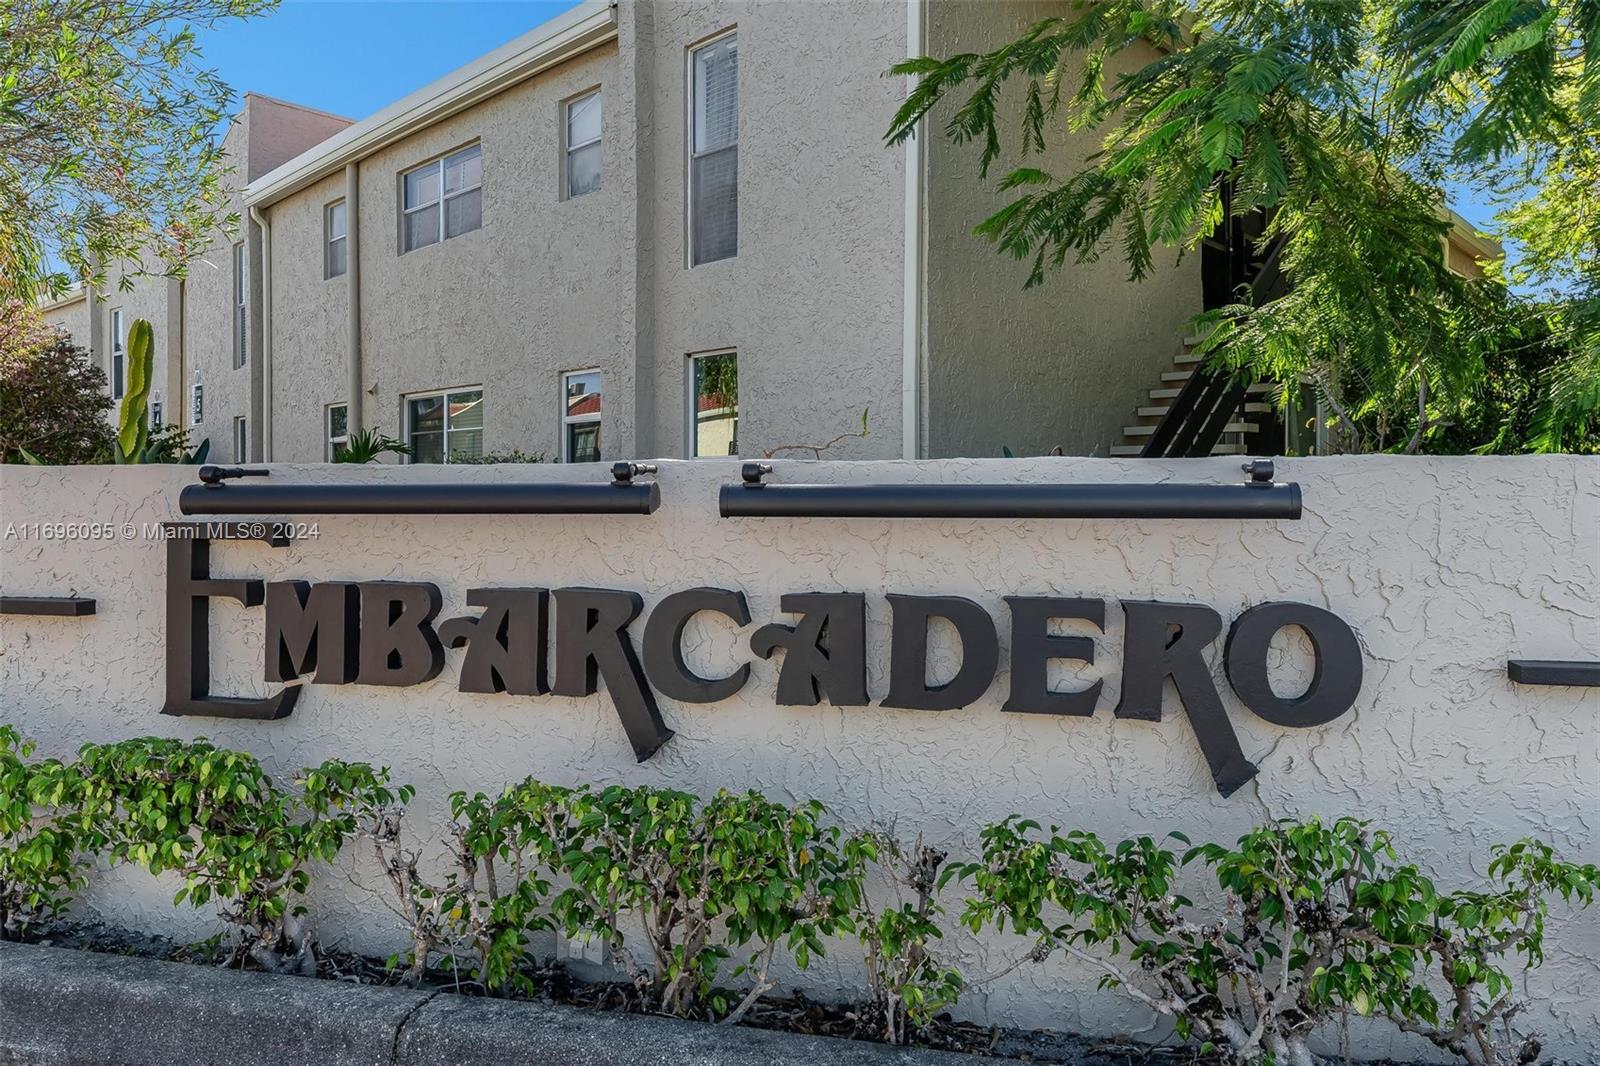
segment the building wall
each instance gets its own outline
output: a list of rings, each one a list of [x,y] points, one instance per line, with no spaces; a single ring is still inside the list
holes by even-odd
[[[748,661],[752,677],[739,695],[712,705],[659,700],[674,737],[655,757],[637,764],[607,692],[584,698],[488,696],[457,691],[463,652],[449,650],[439,678],[415,689],[310,685],[286,720],[263,722],[163,716],[166,552],[159,540],[0,540],[7,594],[94,596],[98,613],[81,619],[0,616],[0,716],[58,756],[84,743],[147,735],[202,737],[257,753],[276,776],[333,756],[382,762],[421,790],[409,827],[428,862],[441,861],[448,792],[495,789],[530,774],[555,782],[646,783],[695,791],[754,788],[779,799],[820,798],[848,825],[884,824],[969,855],[979,826],[1015,812],[1112,836],[1173,830],[1223,842],[1272,817],[1359,815],[1393,831],[1401,849],[1447,886],[1478,886],[1490,844],[1535,834],[1581,862],[1600,850],[1600,751],[1593,734],[1600,689],[1519,687],[1506,680],[1507,658],[1594,659],[1600,640],[1600,462],[1580,457],[1367,457],[1281,460],[1279,476],[1303,488],[1302,521],[1105,521],[718,519],[717,490],[740,479],[736,461],[664,462],[659,475],[663,505],[652,517],[308,517],[317,533],[281,550],[248,541],[212,544],[213,574],[237,579],[434,581],[443,593],[442,619],[465,613],[468,588],[598,586],[640,593],[648,616],[666,593],[703,585],[744,591],[753,622],[739,630],[711,617],[694,621],[685,650],[691,668],[717,677]],[[1120,599],[1204,603],[1230,622],[1248,606],[1287,599],[1330,609],[1357,632],[1365,676],[1353,710],[1318,728],[1275,727],[1245,710],[1220,673],[1221,637],[1208,658],[1228,716],[1259,776],[1226,799],[1215,789],[1187,718],[1170,694],[1160,722],[1114,718],[1126,667]],[[981,604],[997,624],[1002,666],[988,692],[967,708],[939,712],[774,703],[781,656],[761,661],[747,647],[756,626],[790,619],[779,607],[786,591],[855,591],[867,595],[867,691],[875,702],[887,692],[890,593],[963,595]],[[1052,683],[1072,688],[1105,681],[1092,718],[1004,713],[1011,645],[1004,595],[1088,596],[1108,599],[1105,628],[1092,665],[1056,663]],[[1055,460],[775,464],[774,483],[1237,482],[1233,460]],[[6,507],[40,521],[151,522],[174,518],[188,469],[2,466]],[[1552,909],[1547,961],[1525,988],[1547,1056],[1578,1062],[1600,1061],[1600,1007],[1589,980],[1600,945],[1600,908],[1575,916],[1559,902]],[[1147,1021],[1082,968],[1065,965],[1023,970],[962,1000],[962,1015],[1001,1024],[1107,1033],[1144,1031]],[[360,851],[318,874],[311,919],[322,939],[380,954],[404,947],[402,931],[383,904],[381,875]],[[172,885],[126,870],[96,876],[77,913],[189,941],[215,931],[210,917],[171,906]],[[212,693],[261,697],[277,688],[262,681],[263,611],[211,601]],[[413,484],[438,479],[427,470],[278,465],[272,481]],[[1026,945],[1006,939],[978,941],[952,928],[941,948],[970,974],[994,973]],[[824,997],[850,985],[851,952],[841,947],[807,971],[780,978]],[[459,480],[600,481],[594,468],[467,467]],[[1274,685],[1288,695],[1310,679],[1305,645],[1285,638],[1272,658]],[[1355,1030],[1357,1056],[1422,1057],[1422,1047],[1378,1042]],[[935,626],[933,677],[949,678],[955,651]]]
[[[877,75],[904,52],[904,10],[872,0],[803,5],[763,2],[627,5],[620,10],[619,43],[596,49],[360,161],[361,329],[367,424],[400,436],[405,394],[453,386],[484,386],[485,448],[560,455],[560,374],[598,366],[604,376],[603,458],[685,454],[688,437],[686,366],[691,352],[736,347],[740,373],[740,443],[747,453],[823,440],[856,428],[869,407],[871,437],[843,442],[830,456],[899,455],[899,375],[903,153],[879,143],[901,87]],[[320,282],[321,205],[342,193],[328,180],[272,206],[274,274],[274,376],[308,384],[274,398],[277,457],[312,458],[305,430],[345,390],[325,362],[344,341],[334,324],[344,284]],[[688,47],[709,35],[736,25],[740,33],[740,244],[738,257],[689,270],[686,261],[686,112]],[[401,255],[398,220],[402,171],[476,141],[483,150],[483,226],[477,231]],[[568,200],[560,199],[561,104],[596,85],[604,91],[603,176],[599,192]]]
[[[347,375],[349,275],[325,278],[324,211],[326,205],[346,196],[344,177],[340,171],[272,209],[273,363],[273,459],[285,462],[316,462],[325,459],[323,418],[326,405],[347,402]]]
[[[1068,455],[1107,454],[1138,406],[1180,349],[1186,320],[1201,310],[1200,257],[1158,253],[1154,273],[1141,284],[1132,284],[1115,241],[1097,263],[1067,264],[1051,272],[1043,286],[1024,291],[1032,260],[1016,262],[970,231],[1013,197],[992,191],[997,180],[1022,161],[1018,120],[1023,111],[1023,85],[1017,82],[1000,94],[1004,155],[992,165],[989,181],[978,178],[979,144],[954,145],[939,133],[964,95],[941,106],[927,120],[926,299],[927,450],[932,456],[996,456],[1007,446],[1016,454],[1042,454],[1058,446]],[[927,5],[927,50],[934,56],[989,51],[1013,40],[1042,18],[1067,13],[1070,5],[1053,0],[940,0]],[[1071,175],[1099,143],[1092,134],[1067,135],[1062,121],[1045,154],[1026,160],[1062,178]]]
[[[365,159],[360,165],[362,359],[368,391],[366,421],[395,436],[401,435],[403,395],[446,387],[476,385],[484,387],[485,450],[559,453],[560,372],[598,366],[604,375],[603,455],[620,457],[608,444],[627,436],[626,405],[612,399],[624,395],[631,380],[631,350],[615,305],[626,296],[629,266],[624,257],[622,191],[607,180],[622,166],[627,139],[614,135],[611,114],[604,115],[602,188],[572,200],[559,199],[561,101],[597,85],[604,89],[616,77],[617,51],[609,46],[575,60]],[[474,141],[482,145],[482,228],[402,255],[400,251],[401,172]]]
[[[178,282],[174,279],[156,275],[132,276],[131,271],[125,276],[114,270],[108,272],[107,290],[92,301],[90,336],[94,338],[94,360],[105,371],[108,384],[114,388],[112,368],[112,313],[122,309],[124,335],[131,330],[133,321],[141,318],[150,322],[153,336],[151,402],[159,391],[164,421],[170,424],[178,421],[181,412],[174,402],[171,372],[178,357],[182,340],[179,318]],[[118,417],[118,406],[113,406],[107,417],[114,426]],[[125,385],[132,382],[125,369]]]
[[[248,113],[256,98],[250,96],[223,138],[225,165],[230,169],[228,213],[239,215],[240,224],[235,234],[217,234],[190,266],[185,288],[185,363],[180,381],[186,425],[190,427],[192,445],[210,440],[209,459],[225,463],[234,460],[232,447],[234,418],[245,417],[252,438],[259,433],[260,322],[254,313],[259,306],[260,264],[260,235],[247,218],[242,197],[242,179],[249,169]],[[247,304],[251,324],[244,366],[234,366],[234,290],[232,250],[236,241],[245,243],[249,289]],[[192,390],[197,379],[203,386],[202,420],[193,421]],[[253,448],[247,460],[260,454]]]
[[[90,342],[90,313],[87,297],[81,293],[77,296],[45,307],[42,312],[42,317],[48,322],[66,331],[77,345],[88,349]]]
[[[654,385],[653,455],[687,454],[688,354],[729,347],[739,351],[740,449],[749,457],[782,445],[820,442],[859,428],[863,409],[870,409],[868,438],[847,439],[828,452],[830,459],[899,456],[903,277],[904,150],[883,145],[881,137],[903,94],[903,81],[880,75],[906,54],[905,6],[876,0],[800,3],[715,1],[655,4],[650,32],[638,34],[639,96],[651,103],[641,120],[639,138],[654,145],[652,215],[641,245],[654,286],[648,314],[654,343],[639,349]],[[687,47],[732,26],[739,32],[739,254],[734,258],[687,269]],[[625,37],[634,5],[621,8]]]

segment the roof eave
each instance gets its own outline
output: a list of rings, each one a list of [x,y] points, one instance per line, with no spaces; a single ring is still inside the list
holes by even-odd
[[[591,0],[345,129],[245,186],[244,205],[262,209],[408,136],[448,118],[527,79],[617,38],[616,10],[608,0]]]

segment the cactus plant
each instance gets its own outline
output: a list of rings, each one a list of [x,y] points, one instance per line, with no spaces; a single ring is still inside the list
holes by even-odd
[[[141,463],[149,437],[149,419],[148,402],[153,376],[153,328],[147,320],[135,319],[131,325],[127,339],[128,387],[119,407],[117,436],[114,448],[114,461],[120,464]]]

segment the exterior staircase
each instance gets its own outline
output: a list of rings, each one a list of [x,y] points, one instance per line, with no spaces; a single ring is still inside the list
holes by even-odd
[[[1174,358],[1170,368],[1162,373],[1159,386],[1148,390],[1148,403],[1135,409],[1135,423],[1123,426],[1123,442],[1111,445],[1111,456],[1171,455],[1166,451],[1151,453],[1150,446],[1158,428],[1168,416],[1201,365],[1203,359],[1193,351],[1203,338],[1190,336],[1184,340],[1182,350]],[[1274,407],[1268,395],[1270,385],[1257,382],[1246,387],[1242,399],[1228,416],[1208,454],[1213,455],[1264,454],[1263,429],[1274,421]],[[1265,445],[1266,453],[1277,449],[1274,445]]]

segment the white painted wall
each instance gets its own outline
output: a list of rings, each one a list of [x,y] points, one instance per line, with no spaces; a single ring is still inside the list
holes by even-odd
[[[556,781],[645,782],[697,790],[752,787],[781,798],[819,797],[852,824],[881,819],[959,849],[973,849],[978,826],[1016,811],[1113,835],[1173,829],[1228,841],[1252,823],[1279,816],[1356,814],[1382,823],[1445,883],[1474,883],[1492,842],[1536,833],[1578,860],[1600,859],[1600,690],[1513,687],[1504,677],[1507,657],[1592,659],[1600,655],[1600,459],[1567,457],[1424,459],[1372,457],[1280,461],[1280,477],[1303,485],[1306,515],[1300,522],[1195,522],[724,520],[716,517],[717,487],[739,479],[734,462],[662,463],[662,508],[654,517],[322,518],[319,537],[282,550],[245,542],[213,546],[214,576],[434,581],[444,590],[444,617],[465,612],[465,589],[481,585],[592,585],[641,591],[648,607],[667,592],[703,583],[745,590],[756,625],[778,619],[781,592],[851,590],[868,594],[870,694],[881,699],[888,679],[888,592],[965,594],[989,606],[1002,634],[1002,674],[980,704],[955,712],[774,707],[777,662],[754,661],[750,685],[734,700],[694,708],[661,702],[676,737],[649,763],[635,764],[608,699],[486,697],[455,692],[461,652],[448,652],[445,672],[427,688],[311,687],[287,721],[256,724],[162,717],[165,553],[155,540],[53,541],[5,535],[6,524],[27,521],[153,522],[176,517],[177,491],[194,477],[189,468],[0,468],[0,582],[8,594],[92,595],[100,612],[89,619],[0,617],[0,714],[58,754],[85,742],[151,734],[201,736],[253,751],[284,773],[332,755],[381,761],[418,786],[431,820],[450,789],[489,789],[531,773]],[[1248,605],[1279,598],[1327,606],[1359,632],[1367,677],[1354,712],[1325,727],[1294,731],[1265,724],[1227,695],[1230,716],[1260,777],[1228,800],[1217,796],[1187,722],[1172,699],[1160,724],[1113,720],[1121,664],[1122,612],[1111,606],[1095,675],[1108,681],[1092,720],[1005,714],[1006,595],[1032,592],[1209,603],[1229,621]],[[778,464],[777,481],[1185,480],[1229,483],[1241,477],[1233,461],[1045,460]],[[1548,1053],[1585,1062],[1600,1058],[1599,911],[1573,919],[1556,906],[1548,961],[1529,986]],[[1030,970],[964,1002],[964,1012],[1000,1023],[1108,1032],[1145,1024],[1079,969]],[[376,879],[361,859],[321,879],[314,906],[323,938],[358,947],[396,946],[398,931],[370,891]],[[168,905],[170,887],[124,872],[98,879],[84,905],[111,921],[198,938],[206,922]],[[262,612],[212,601],[215,694],[262,694]],[[712,620],[692,627],[689,660],[707,672],[747,658],[744,633]],[[426,481],[436,470],[279,466],[275,481]],[[496,467],[454,469],[452,480],[600,480],[595,467]],[[983,947],[962,934],[947,941],[971,973],[993,972],[1013,945]],[[823,994],[849,977],[824,966],[806,977]],[[1282,649],[1286,683],[1304,672],[1303,649]],[[1367,1040],[1366,1052],[1419,1051]]]

